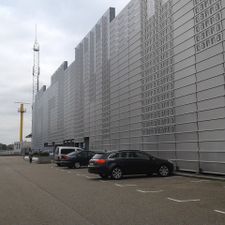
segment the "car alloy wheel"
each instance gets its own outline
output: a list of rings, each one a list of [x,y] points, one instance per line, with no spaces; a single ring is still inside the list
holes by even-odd
[[[112,178],[117,180],[122,178],[122,171],[119,167],[115,167],[112,171],[111,174]]]
[[[74,165],[75,168],[78,169],[80,168],[80,163],[78,162],[77,161]]]
[[[165,165],[161,165],[158,171],[159,175],[163,177],[164,177],[168,176],[170,171],[169,172],[169,168]]]

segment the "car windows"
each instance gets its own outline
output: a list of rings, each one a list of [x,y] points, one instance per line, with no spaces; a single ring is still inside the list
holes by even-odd
[[[119,158],[119,153],[114,153],[110,154],[108,158],[112,158],[111,159],[115,158]]]
[[[95,154],[93,157],[93,159],[100,159],[105,157],[104,154]]]
[[[126,152],[121,152],[120,154],[120,158],[127,158],[128,157],[128,153]]]
[[[87,155],[88,153],[88,157],[92,157],[96,154],[93,152],[88,152]]]
[[[59,148],[57,146],[55,154],[58,154],[59,152]]]
[[[81,152],[77,155],[80,157],[87,157],[87,152]]]
[[[71,156],[75,156],[76,154],[76,152],[72,152],[67,155]]]
[[[74,151],[74,149],[69,148],[67,149],[61,149],[61,154],[68,154]]]
[[[128,158],[137,158],[138,157],[136,153],[134,152],[128,152]]]
[[[139,159],[144,159],[148,160],[149,158],[149,156],[147,154],[139,152],[136,152],[136,157]]]
[[[144,153],[140,152],[127,152],[129,153],[125,153],[127,154],[127,158],[129,158],[132,159],[130,158],[137,159],[149,159],[148,155]]]

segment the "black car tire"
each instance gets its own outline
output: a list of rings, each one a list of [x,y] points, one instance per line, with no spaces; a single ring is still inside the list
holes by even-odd
[[[79,162],[75,162],[74,164],[74,168],[79,169],[81,166]]]
[[[58,164],[56,165],[60,167],[62,165],[60,163],[56,163]]]
[[[158,174],[162,177],[164,177],[169,176],[170,172],[170,170],[168,166],[164,164],[160,166],[158,170]]]
[[[122,178],[123,174],[121,168],[119,167],[114,167],[111,172],[111,175],[112,179],[118,180]]]
[[[74,165],[69,165],[68,167],[69,169],[73,169],[74,167]]]
[[[99,174],[99,176],[103,179],[107,179],[108,177],[108,175],[104,174]]]

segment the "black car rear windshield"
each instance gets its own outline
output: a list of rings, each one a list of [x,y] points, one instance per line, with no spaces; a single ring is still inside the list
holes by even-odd
[[[68,154],[75,151],[74,149],[61,149],[61,154]]]
[[[106,158],[106,154],[95,154],[93,157],[93,159],[99,159]]]

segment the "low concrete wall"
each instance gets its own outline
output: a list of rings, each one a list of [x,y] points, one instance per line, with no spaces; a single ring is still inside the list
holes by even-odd
[[[34,157],[33,156],[32,161],[39,164],[47,163],[51,163],[51,158],[50,157],[46,157],[43,156],[39,157]]]

